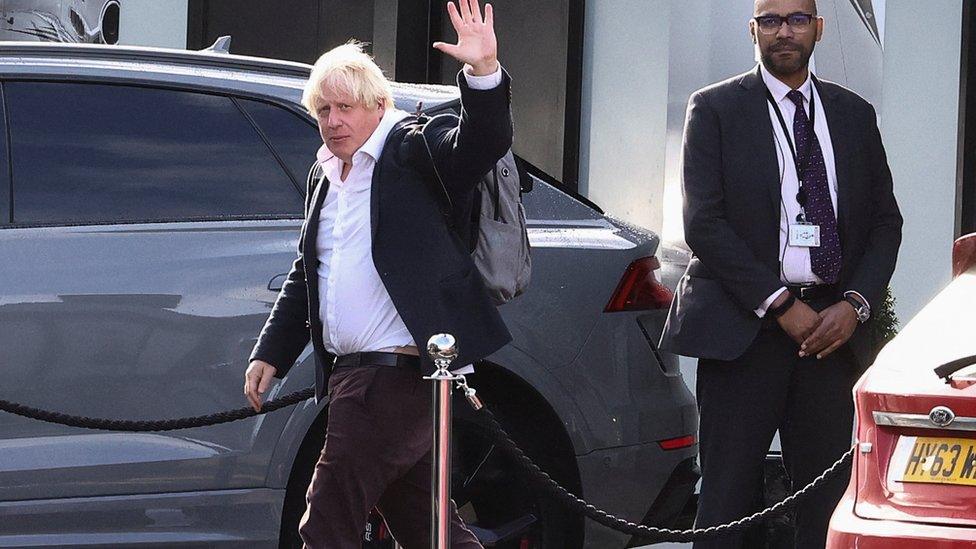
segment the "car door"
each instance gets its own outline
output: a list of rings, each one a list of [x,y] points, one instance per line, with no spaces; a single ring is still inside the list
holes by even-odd
[[[277,294],[276,290],[294,258],[302,214],[304,174],[320,141],[314,123],[276,104],[219,94],[150,86],[58,81],[5,81],[2,89],[9,127],[12,222],[0,228],[0,398],[70,414],[123,419],[173,418],[208,414],[245,405],[241,387],[248,354]],[[85,430],[0,414],[0,502],[115,495],[135,500],[141,494],[196,491],[225,491],[262,485],[285,414],[267,415],[221,425],[165,432],[135,433]],[[7,528],[17,527],[8,515]]]

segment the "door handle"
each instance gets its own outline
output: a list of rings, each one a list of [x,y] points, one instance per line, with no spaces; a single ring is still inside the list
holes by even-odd
[[[283,286],[284,281],[287,279],[288,273],[282,273],[277,275],[276,275],[269,280],[267,287],[268,290],[277,292],[281,290]]]

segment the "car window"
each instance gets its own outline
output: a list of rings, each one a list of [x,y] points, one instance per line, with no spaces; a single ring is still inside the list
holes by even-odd
[[[306,177],[311,164],[315,161],[315,153],[322,144],[317,126],[309,120],[284,108],[262,102],[244,99],[237,99],[267,137],[303,190]]]
[[[251,217],[301,215],[303,203],[300,193],[257,132],[229,97],[194,92],[133,86],[53,82],[10,82],[4,85],[9,114],[13,184],[13,218],[19,224],[95,223],[164,220],[215,219],[238,216]]]

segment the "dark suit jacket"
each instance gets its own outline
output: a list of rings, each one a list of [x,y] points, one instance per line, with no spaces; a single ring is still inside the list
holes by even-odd
[[[775,141],[762,78],[757,69],[694,92],[690,99],[686,119],[682,159],[685,239],[693,255],[684,277],[679,282],[662,338],[661,347],[681,355],[730,361],[742,355],[758,334],[762,321],[753,311],[784,283],[779,278],[779,239],[781,186]],[[876,312],[882,306],[884,292],[893,272],[901,239],[902,219],[892,191],[892,181],[873,107],[856,93],[833,83],[813,78],[827,118],[836,163],[838,223],[844,261],[838,283],[841,289],[862,293]],[[856,329],[848,344],[862,368],[873,361],[875,344],[870,337],[870,321]]]
[[[435,370],[425,348],[430,336],[446,331],[456,337],[460,353],[454,364],[468,364],[484,358],[510,341],[511,337],[489,297],[468,250],[469,226],[477,182],[512,147],[513,129],[510,107],[510,77],[504,73],[502,84],[491,90],[472,90],[459,73],[462,107],[460,118],[442,115],[431,119],[425,131],[431,148],[429,154],[420,134],[422,124],[413,116],[395,125],[374,168],[371,187],[372,256],[377,271],[407,329],[420,349],[424,373]],[[284,377],[310,339],[313,345],[316,368],[316,400],[323,398],[334,358],[324,347],[319,309],[317,242],[320,210],[328,189],[328,180],[310,176],[298,255],[249,359],[260,359],[277,367],[276,377]],[[442,188],[434,177],[432,156],[446,187]]]

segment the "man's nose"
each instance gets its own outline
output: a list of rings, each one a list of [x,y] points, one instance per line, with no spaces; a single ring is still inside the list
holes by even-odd
[[[330,112],[327,118],[327,126],[331,128],[337,128],[342,124],[340,117],[335,113],[330,111]]]
[[[781,24],[776,34],[777,38],[794,38],[794,33],[788,22],[784,20]]]

